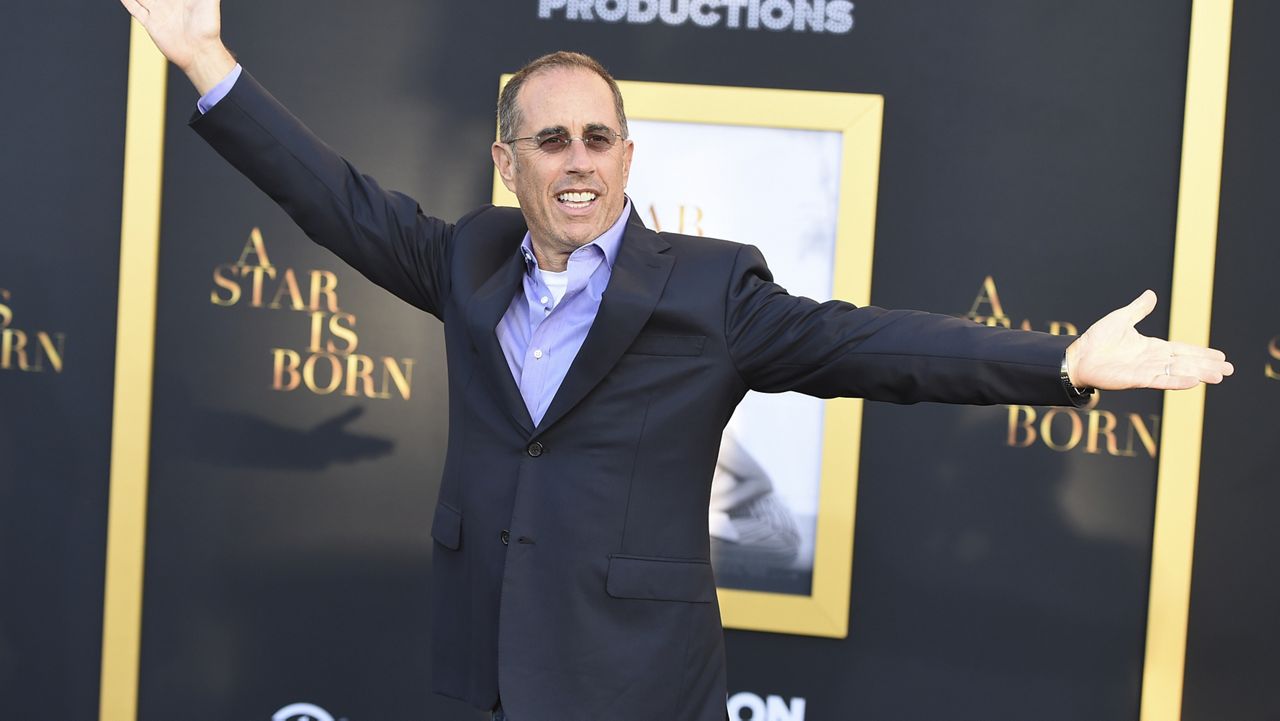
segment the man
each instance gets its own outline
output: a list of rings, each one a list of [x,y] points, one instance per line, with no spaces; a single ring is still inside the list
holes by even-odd
[[[280,204],[306,233],[391,292],[444,321],[449,372],[449,448],[434,520],[434,684],[438,691],[519,721],[724,719],[726,691],[722,633],[709,557],[708,503],[721,432],[746,390],[799,391],[821,396],[850,395],[893,401],[1059,404],[1077,401],[1090,388],[1183,388],[1220,380],[1232,370],[1220,352],[1141,337],[1132,327],[1155,306],[1150,292],[1095,324],[1079,340],[989,328],[951,317],[797,299],[775,284],[756,249],[718,240],[655,233],[643,227],[624,193],[634,150],[617,86],[599,64],[585,56],[561,52],[536,60],[511,79],[499,103],[500,136],[490,149],[498,173],[520,201],[521,210],[483,207],[452,224],[424,214],[413,200],[382,189],[319,141],[238,66],[220,40],[219,0],[122,0],[168,58],[184,70],[202,96],[193,126],[214,148]]]

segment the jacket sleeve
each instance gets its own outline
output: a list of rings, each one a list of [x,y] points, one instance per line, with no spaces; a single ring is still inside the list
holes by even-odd
[[[1019,403],[1041,405],[1069,405],[1071,401],[1058,378],[1062,357],[1072,338],[1027,331],[988,327],[964,319],[932,313],[855,306],[841,301],[819,302],[791,295],[775,283],[758,249],[744,245],[738,252],[727,291],[726,336],[731,356],[748,388],[763,392],[797,391],[824,398],[844,396],[899,403],[927,401],[975,404]]]
[[[440,318],[450,290],[448,256],[455,225],[424,214],[416,202],[404,195],[382,189],[375,180],[360,173],[310,131],[245,71],[228,94],[205,114],[192,116],[191,125],[214,149],[283,208],[309,237],[330,250],[374,282],[406,301]]]

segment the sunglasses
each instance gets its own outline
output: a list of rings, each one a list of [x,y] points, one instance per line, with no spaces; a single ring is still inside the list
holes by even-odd
[[[608,128],[597,128],[585,131],[581,137],[571,136],[565,131],[547,131],[536,135],[508,140],[507,144],[516,145],[529,150],[535,150],[552,155],[560,153],[568,149],[574,140],[580,140],[589,151],[597,153],[606,153],[613,149],[624,137]]]

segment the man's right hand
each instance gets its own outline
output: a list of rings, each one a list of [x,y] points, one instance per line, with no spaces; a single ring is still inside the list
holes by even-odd
[[[220,0],[120,0],[125,7],[145,28],[160,51],[173,63],[185,72],[200,94],[206,94],[234,68],[236,61],[223,44],[220,35]]]

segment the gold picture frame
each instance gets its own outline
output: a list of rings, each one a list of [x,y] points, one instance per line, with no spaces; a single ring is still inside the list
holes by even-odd
[[[619,81],[630,119],[836,132],[842,137],[832,296],[859,305],[869,305],[884,103],[881,95],[625,81]],[[837,638],[848,636],[853,545],[862,417],[861,399],[839,398],[825,401],[820,483],[811,589],[808,595],[719,588],[718,593],[724,626],[731,628]],[[518,202],[494,171],[493,204],[517,207]],[[503,75],[499,86],[503,88],[511,76]]]

